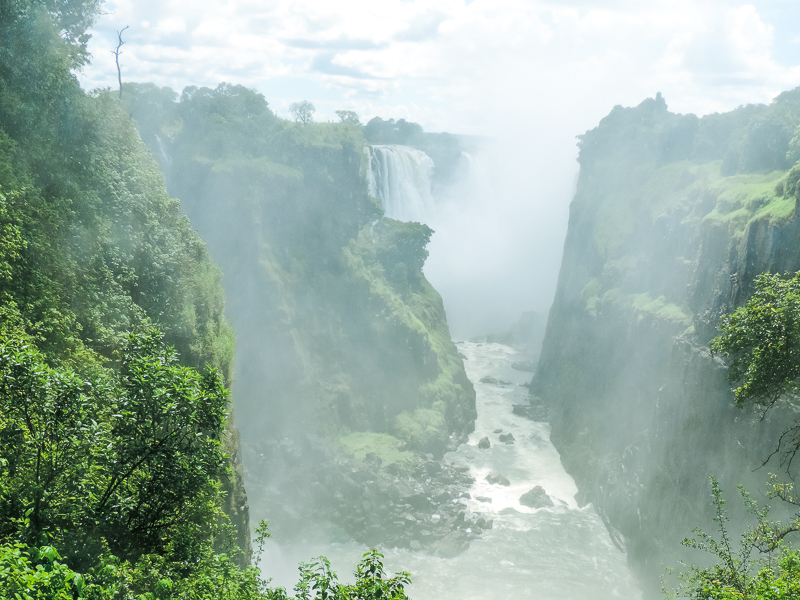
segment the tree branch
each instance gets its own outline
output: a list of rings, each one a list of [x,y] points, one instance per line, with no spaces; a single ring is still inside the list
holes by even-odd
[[[115,50],[112,51],[115,57],[115,60],[118,72],[119,90],[119,98],[122,99],[122,89],[121,70],[119,61],[119,57],[121,53],[121,48],[125,43],[122,38],[122,33],[129,28],[129,25],[118,31],[117,30],[118,38],[118,44]]]

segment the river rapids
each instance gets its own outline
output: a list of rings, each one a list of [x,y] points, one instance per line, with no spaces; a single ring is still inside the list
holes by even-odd
[[[526,404],[530,373],[513,369],[511,365],[525,358],[508,346],[491,343],[461,342],[457,347],[464,357],[467,374],[476,387],[478,419],[468,442],[445,456],[445,460],[468,467],[475,482],[467,491],[472,498],[460,499],[474,516],[493,520],[493,527],[473,540],[468,550],[454,558],[447,559],[405,549],[382,549],[387,572],[410,571],[413,583],[407,591],[413,600],[472,600],[503,599],[571,600],[640,599],[640,594],[627,567],[625,555],[614,544],[592,505],[580,508],[574,498],[577,489],[571,477],[563,470],[558,453],[549,440],[549,425],[512,413],[513,404]],[[265,573],[274,577],[272,584],[290,588],[297,582],[297,563],[323,554],[330,560],[341,581],[352,581],[351,572],[366,548],[331,530],[310,529],[303,541],[287,544],[273,539],[268,542],[261,566]],[[553,507],[534,509],[520,504],[520,496],[540,485],[552,499]],[[501,475],[509,481],[508,487],[485,480],[490,475]],[[477,443],[486,436],[492,442],[489,449],[480,449]],[[501,443],[499,435],[513,434],[514,444]],[[481,383],[488,376],[499,383]]]

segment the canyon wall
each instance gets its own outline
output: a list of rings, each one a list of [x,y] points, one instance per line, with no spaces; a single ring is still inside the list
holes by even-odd
[[[550,313],[541,358],[531,386],[531,402],[548,406],[552,420],[552,439],[579,488],[579,501],[594,504],[650,595],[658,597],[659,577],[681,557],[696,563],[704,558],[681,547],[680,542],[697,525],[712,533],[709,475],[718,477],[737,516],[736,484],[744,484],[755,493],[763,490],[769,472],[780,472],[775,461],[757,471],[789,420],[788,407],[778,408],[760,422],[757,414],[734,407],[724,360],[709,353],[709,341],[718,334],[719,318],[747,301],[757,273],[800,270],[800,219],[795,212],[800,111],[800,90],[783,93],[769,106],[746,106],[729,113],[698,117],[670,113],[660,94],[633,108],[616,107],[598,126],[580,138],[580,177],[572,205],[557,293]]]

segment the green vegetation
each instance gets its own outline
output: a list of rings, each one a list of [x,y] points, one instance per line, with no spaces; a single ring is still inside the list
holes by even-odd
[[[459,438],[472,429],[475,395],[448,331],[441,299],[422,274],[432,230],[421,224],[399,222],[383,217],[378,200],[367,196],[365,138],[372,129],[361,126],[346,112],[341,123],[290,123],[274,116],[263,96],[241,87],[223,84],[214,89],[188,87],[181,95],[149,84],[126,84],[122,100],[137,120],[142,136],[162,163],[172,193],[183,199],[183,207],[225,270],[228,295],[241,308],[233,313],[241,347],[251,348],[237,383],[255,391],[237,407],[244,438],[262,440],[266,433],[283,433],[303,421],[335,447],[340,437],[356,432],[390,434],[406,443],[409,451],[443,453],[454,432]],[[274,356],[266,365],[259,356]]]
[[[747,303],[731,314],[722,317],[719,336],[711,341],[712,353],[729,355],[728,380],[735,385],[733,392],[738,406],[759,406],[762,417],[781,400],[794,402],[800,375],[800,273],[794,275],[762,274],[756,278],[755,291]],[[759,508],[740,485],[745,507],[756,518],[756,524],[743,533],[738,552],[734,552],[721,490],[716,480],[712,478],[712,497],[720,539],[716,540],[700,530],[694,530],[699,539],[685,540],[683,545],[708,552],[717,557],[717,562],[706,569],[692,566],[682,576],[685,586],[678,592],[685,598],[740,598],[756,600],[792,597],[800,593],[800,552],[784,544],[787,536],[800,530],[800,513],[796,513],[788,522],[768,521],[768,508]],[[769,458],[780,452],[788,472],[800,446],[800,424],[796,422],[785,429]],[[773,474],[767,494],[767,498],[776,498],[796,510],[800,505],[791,483],[781,483]]]
[[[641,314],[641,295],[647,293],[674,307],[665,311],[645,311],[675,322],[685,322],[689,312],[676,288],[646,289],[633,285],[634,281],[647,281],[652,258],[641,254],[645,236],[665,236],[675,227],[722,231],[738,244],[750,228],[759,224],[784,225],[794,217],[800,166],[794,166],[791,142],[800,130],[800,89],[781,94],[770,106],[747,106],[727,114],[703,117],[669,114],[663,98],[649,99],[634,108],[616,107],[597,127],[580,137],[581,175],[574,203],[591,216],[593,249],[604,263],[583,293],[588,312],[601,312],[610,292],[616,308],[628,307]]]
[[[86,31],[101,8],[98,0],[8,0],[0,2],[0,597],[26,599],[164,600],[177,598],[248,600],[289,597],[283,589],[271,589],[249,562],[247,520],[232,521],[225,509],[243,493],[226,447],[236,450],[227,416],[234,333],[225,318],[221,272],[211,261],[204,245],[164,186],[164,177],[115,93],[83,93],[72,72],[88,62]],[[359,564],[355,585],[339,585],[324,561],[302,566],[297,598],[405,598],[406,574],[385,578],[379,554],[373,551]],[[192,114],[165,123],[166,130],[185,133],[198,150],[197,164],[218,173],[253,173],[269,184],[278,179],[290,189],[304,174],[279,161],[260,160],[219,144],[225,141],[218,128],[206,131],[210,138],[192,140]],[[254,93],[235,94],[222,85],[222,95],[236,104],[238,124],[258,146],[256,124],[294,132],[290,143],[332,149],[353,129],[343,124],[340,137],[318,127],[279,123]],[[169,91],[145,85],[143,99],[168,112],[173,109]],[[195,88],[183,92],[201,106],[219,100]],[[302,262],[323,252],[313,247],[293,260]],[[267,534],[263,523],[257,529],[260,543]]]
[[[777,600],[797,597],[800,593],[800,551],[784,547],[782,540],[788,529],[779,523],[767,521],[768,509],[759,507],[740,485],[739,488],[744,504],[757,523],[743,533],[737,549],[729,531],[729,519],[724,508],[725,501],[717,480],[711,477],[712,501],[715,512],[714,520],[718,530],[718,539],[698,529],[694,530],[695,538],[684,540],[683,546],[704,551],[716,557],[716,563],[706,568],[691,566],[680,575],[682,584],[676,592],[666,596],[672,598],[690,598],[694,600]],[[770,494],[774,496],[774,488]]]
[[[243,555],[235,545],[236,532],[223,512],[220,479],[226,472],[226,457],[221,450],[228,396],[217,371],[208,368],[202,375],[191,368],[178,365],[174,349],[164,346],[157,330],[131,336],[123,350],[118,367],[84,380],[68,368],[52,369],[27,336],[0,336],[0,591],[4,597],[37,598],[185,598],[184,588],[209,588],[197,598],[214,597],[227,586],[244,587],[231,598],[262,598],[255,569],[241,569],[229,558]]]
[[[800,379],[800,273],[793,275],[763,274],[756,278],[756,290],[745,306],[739,308],[732,314],[723,317],[720,327],[721,335],[713,340],[711,346],[713,352],[731,356],[728,377],[732,383],[742,382],[734,390],[736,402],[743,405],[754,403],[761,405],[766,410],[775,405],[780,398],[796,393]]]
[[[757,272],[797,270],[797,188],[800,177],[797,148],[800,119],[800,88],[780,95],[769,105],[745,106],[728,113],[700,117],[670,113],[660,94],[630,108],[618,107],[580,139],[580,175],[573,203],[558,289],[548,324],[548,335],[530,392],[551,409],[552,439],[582,493],[627,540],[631,562],[646,587],[654,585],[654,566],[686,555],[677,536],[711,518],[705,501],[707,476],[717,474],[721,480],[758,485],[756,468],[773,448],[784,429],[794,423],[793,387],[761,426],[753,423],[759,413],[729,418],[730,392],[707,349],[721,315],[748,300]],[[786,433],[781,452],[794,446],[795,432]],[[765,361],[764,375],[773,367]]]
[[[402,441],[388,434],[368,432],[356,432],[340,437],[338,440],[348,453],[358,460],[364,460],[368,454],[372,453],[379,457],[384,465],[399,463],[400,464],[413,464],[416,460],[415,454],[400,449],[403,445]]]

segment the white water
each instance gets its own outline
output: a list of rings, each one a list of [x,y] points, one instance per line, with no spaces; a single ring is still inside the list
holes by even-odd
[[[431,194],[431,179],[434,167],[432,159],[423,151],[403,145],[376,145],[365,147],[371,164],[368,173],[368,190],[370,195],[381,200],[386,216],[401,221],[412,221],[427,223],[433,209],[433,200]]]
[[[520,385],[530,380],[530,374],[512,369],[510,364],[521,359],[515,350],[502,344],[458,343],[459,351],[466,355],[465,368],[476,389],[478,414],[475,431],[467,443],[444,458],[469,467],[475,483],[469,491],[473,499],[464,501],[472,513],[493,519],[495,525],[472,542],[468,550],[456,558],[446,559],[408,550],[385,549],[387,572],[406,570],[413,574],[409,595],[414,600],[474,600],[501,599],[573,600],[638,599],[640,595],[629,573],[624,556],[613,544],[599,518],[591,507],[578,508],[573,497],[577,489],[572,479],[562,468],[558,454],[549,440],[549,425],[513,415],[512,404],[526,402],[526,389]],[[326,555],[343,581],[351,581],[350,573],[365,549],[357,543],[331,537],[326,540],[318,531],[302,542],[285,546],[271,539],[262,568],[275,578],[273,584],[291,588],[297,580],[296,564],[319,555]],[[536,510],[519,505],[519,496],[540,484],[554,500],[555,507]],[[491,471],[496,471],[510,480],[511,486],[490,485],[483,479]],[[495,429],[514,434],[515,443],[509,446],[499,442]],[[486,374],[512,383],[506,386],[478,382]],[[487,435],[493,444],[489,450],[478,450],[477,442]],[[492,498],[491,504],[476,501],[475,495]]]

